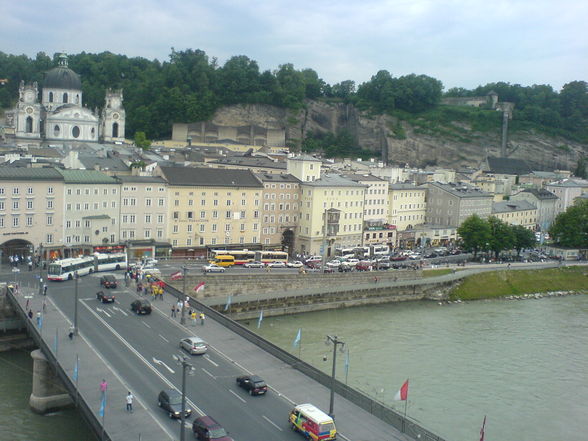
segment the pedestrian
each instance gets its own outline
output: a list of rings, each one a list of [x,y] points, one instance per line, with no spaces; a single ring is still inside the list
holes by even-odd
[[[176,317],[176,306],[174,303],[171,308],[171,317],[174,318]]]
[[[36,319],[37,325],[39,328],[41,325],[42,316],[41,311],[37,311],[36,315]]]
[[[200,324],[203,325],[204,325],[205,317],[204,313],[202,311],[200,314]]]
[[[44,284],[43,287],[43,295],[46,296],[47,294],[48,287],[47,284]]]
[[[134,397],[130,391],[129,391],[126,397],[126,410],[130,412],[131,413],[133,413],[133,409],[132,406]]]
[[[32,309],[29,309],[27,314],[30,320],[31,319],[33,318],[33,314]]]
[[[32,261],[29,260],[28,265],[29,271],[32,271],[33,265]]]
[[[194,326],[196,325],[197,315],[196,311],[191,311],[190,315]]]
[[[69,329],[68,336],[70,340],[73,340],[74,332],[75,334],[75,329],[73,325],[71,325]]]
[[[101,399],[102,397],[103,399],[105,395],[108,387],[108,384],[104,378],[100,384]]]
[[[43,300],[42,306],[42,310],[44,314],[46,311],[46,300]]]
[[[29,304],[30,300],[28,298],[26,301],[25,309],[28,310],[29,306]]]

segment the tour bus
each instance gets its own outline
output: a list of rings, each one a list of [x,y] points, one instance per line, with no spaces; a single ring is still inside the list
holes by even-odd
[[[288,253],[280,251],[255,251],[255,260],[264,263],[268,263],[279,262],[288,263]]]
[[[314,441],[323,440],[335,440],[337,434],[334,422],[330,416],[311,404],[300,404],[291,410],[289,417],[291,428],[295,431],[302,433],[305,437]]]
[[[67,258],[53,262],[48,265],[47,274],[48,280],[57,281],[72,280],[76,271],[80,277],[81,276],[94,272],[94,256],[84,256],[77,258]]]
[[[234,256],[234,265],[242,265],[249,262],[253,262],[255,259],[255,251],[245,250],[211,250],[211,258],[214,259],[217,255]]]
[[[127,268],[127,253],[113,253],[109,254],[95,253],[94,257],[95,261],[95,271],[110,271],[123,269]]]
[[[235,265],[235,257],[231,255],[227,255],[217,254],[213,259],[209,261],[209,263],[224,267],[227,267]]]
[[[388,245],[382,244],[378,245],[373,245],[369,248],[373,254],[373,256],[386,256],[390,253],[390,249]]]

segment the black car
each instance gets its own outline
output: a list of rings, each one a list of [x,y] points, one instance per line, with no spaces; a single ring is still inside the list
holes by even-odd
[[[182,397],[181,393],[174,389],[167,389],[161,391],[158,396],[158,406],[167,411],[170,418],[181,418]],[[184,414],[186,418],[191,415],[192,411],[189,407],[186,406]]]
[[[97,299],[103,303],[114,302],[115,302],[115,297],[113,294],[105,293],[104,291],[100,291],[96,293],[96,295]]]
[[[236,381],[238,385],[248,391],[250,395],[261,395],[267,393],[267,385],[263,379],[256,375],[246,375],[244,376],[237,377]]]
[[[136,313],[139,314],[149,314],[152,312],[152,308],[150,302],[146,300],[142,299],[134,300],[131,304],[131,310]]]
[[[116,288],[117,286],[117,279],[112,275],[103,275],[100,280],[100,285],[104,287],[105,288]]]

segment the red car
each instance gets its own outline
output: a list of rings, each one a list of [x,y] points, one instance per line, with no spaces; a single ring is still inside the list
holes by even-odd
[[[115,302],[115,297],[114,295],[109,293],[105,293],[104,291],[98,291],[96,295],[97,299],[103,303],[114,302]]]

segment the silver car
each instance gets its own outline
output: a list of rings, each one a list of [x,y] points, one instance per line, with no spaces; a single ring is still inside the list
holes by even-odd
[[[215,264],[210,264],[203,267],[203,271],[206,273],[210,273],[215,272],[223,273],[225,272],[225,268],[217,265]]]
[[[194,336],[192,337],[185,338],[180,341],[180,347],[192,355],[197,354],[205,354],[208,348],[208,344],[202,339],[198,337]]]

